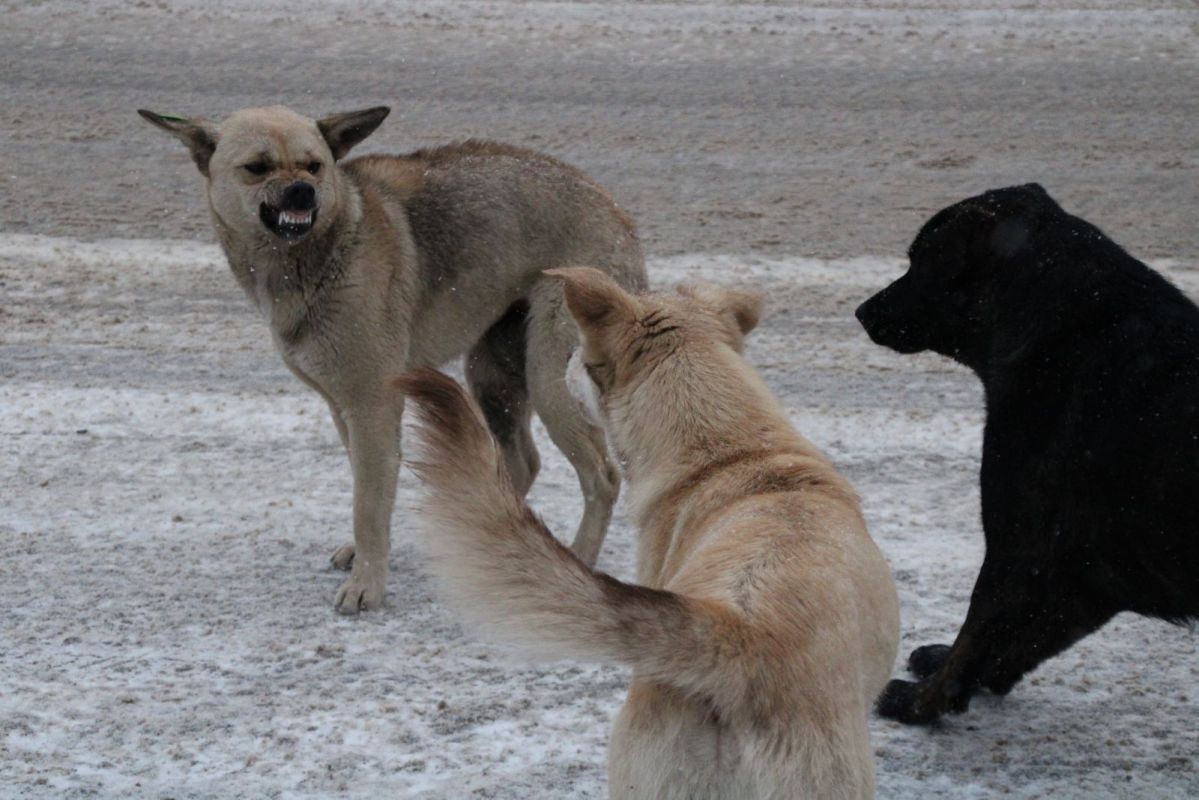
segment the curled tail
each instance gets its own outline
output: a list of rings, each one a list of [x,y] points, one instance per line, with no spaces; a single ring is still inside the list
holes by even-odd
[[[455,381],[432,369],[417,369],[397,378],[394,385],[406,395],[417,422],[416,459],[410,464],[429,490],[421,506],[422,528],[416,545],[430,556],[430,567],[442,584],[445,597],[462,615],[496,638],[536,657],[571,658],[629,664],[642,676],[716,699],[736,689],[735,665],[749,638],[741,617],[725,605],[622,582],[586,567],[566,546],[560,544],[511,487],[499,451],[478,408]]]

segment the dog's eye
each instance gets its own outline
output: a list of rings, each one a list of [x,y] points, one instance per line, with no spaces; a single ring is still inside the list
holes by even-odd
[[[264,162],[255,162],[243,165],[243,168],[252,175],[260,176],[266,174],[270,168],[268,164]]]
[[[314,176],[318,174],[322,166],[321,162],[317,161],[311,161],[307,166],[307,170],[310,174]]]

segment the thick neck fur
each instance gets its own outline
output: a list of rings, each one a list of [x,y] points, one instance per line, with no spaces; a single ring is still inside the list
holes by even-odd
[[[267,231],[257,219],[234,224],[222,218],[210,207],[218,238],[236,278],[243,289],[270,323],[274,333],[285,342],[291,342],[303,335],[316,309],[344,280],[344,269],[357,238],[357,229],[363,213],[360,192],[343,174],[337,189],[337,200],[333,207],[322,211],[331,212],[331,218],[316,231],[292,246]]]
[[[613,437],[628,481],[631,509],[645,538],[670,537],[678,522],[700,523],[704,507],[714,512],[743,497],[767,491],[814,489],[834,495],[856,505],[856,494],[823,455],[793,428],[785,412],[756,373],[726,345],[710,345],[701,352],[682,350],[660,365],[616,408],[608,409],[619,435]],[[643,542],[643,551],[662,553],[667,542]],[[642,557],[642,569],[657,570]]]

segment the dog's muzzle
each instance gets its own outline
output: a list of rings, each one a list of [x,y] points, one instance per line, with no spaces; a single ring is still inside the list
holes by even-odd
[[[260,206],[260,217],[264,225],[275,234],[290,242],[297,241],[309,233],[315,224],[318,211],[315,187],[306,182],[298,180],[285,188],[276,207],[264,202]]]
[[[918,329],[886,308],[886,297],[881,293],[863,303],[854,311],[856,317],[871,339],[877,344],[905,354],[920,352],[927,348]]]

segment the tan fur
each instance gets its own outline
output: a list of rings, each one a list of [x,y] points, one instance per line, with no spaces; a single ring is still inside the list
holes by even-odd
[[[599,553],[618,488],[618,475],[608,459],[601,431],[579,414],[561,379],[577,336],[555,281],[539,278],[545,269],[578,263],[597,263],[622,284],[636,291],[645,286],[643,259],[633,225],[607,193],[578,170],[539,153],[512,146],[470,141],[398,156],[369,156],[349,161],[339,160],[381,123],[388,109],[379,108],[311,120],[279,106],[238,111],[220,125],[141,112],[145,118],[185,142],[204,177],[214,225],[235,277],[270,325],[274,340],[288,367],[327,401],[353,469],[353,543],[336,551],[333,563],[353,571],[334,601],[345,614],[379,606],[383,598],[398,467],[402,408],[387,383],[389,377],[412,367],[439,364],[465,353],[467,378],[503,445],[503,456],[519,493],[526,491],[537,473],[538,458],[528,426],[534,410],[576,468],[587,502],[574,547],[591,564]],[[287,240],[259,217],[281,203],[288,185],[301,180],[314,186],[317,209],[311,230],[297,240]],[[258,163],[270,166],[262,176],[247,170]]]
[[[620,798],[863,798],[873,795],[874,773],[867,723],[870,705],[891,672],[898,640],[897,596],[888,567],[864,525],[855,493],[818,450],[795,431],[764,383],[739,355],[743,337],[758,321],[760,298],[707,286],[687,288],[676,294],[632,297],[596,269],[552,270],[565,284],[567,302],[583,333],[583,345],[569,367],[577,398],[596,411],[624,470],[639,531],[638,583],[629,585],[592,570],[557,543],[512,487],[477,408],[452,380],[431,370],[411,372],[396,382],[415,407],[420,429],[416,469],[430,490],[421,510],[427,526],[419,540],[449,599],[463,614],[503,640],[539,656],[619,661],[634,668],[629,695],[610,736],[610,794]]]

